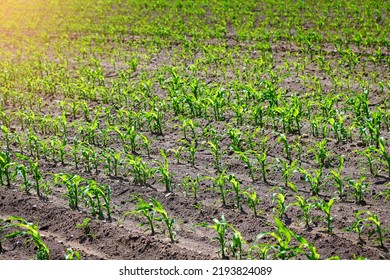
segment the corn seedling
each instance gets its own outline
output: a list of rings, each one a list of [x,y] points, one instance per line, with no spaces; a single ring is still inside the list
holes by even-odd
[[[123,216],[123,220],[126,216],[135,214],[136,215],[140,215],[144,217],[147,221],[139,224],[140,227],[147,225],[151,231],[151,236],[155,235],[155,224],[156,219],[155,214],[156,216],[156,211],[153,206],[153,203],[144,201],[143,199],[139,197],[135,197],[138,201],[139,202],[135,205],[133,210],[124,213]]]
[[[115,152],[113,149],[109,148],[108,150],[109,154],[107,155],[106,153],[105,158],[106,156],[106,167],[109,175],[111,172],[111,162],[112,164],[113,169],[114,173],[114,176],[118,176],[118,168],[121,164],[122,163],[121,158],[122,152],[118,151],[119,152]],[[108,156],[110,159],[111,160],[107,160]]]
[[[363,210],[360,211],[354,211],[354,214],[355,220],[349,228],[348,226],[345,230],[349,232],[354,232],[358,233],[359,242],[360,241],[362,241],[361,235],[365,226],[365,218],[362,218],[361,215],[367,212]]]
[[[312,221],[311,217],[309,215],[310,210],[314,208],[316,206],[314,202],[311,202],[311,199],[309,198],[306,199],[301,196],[297,195],[295,195],[295,196],[297,200],[290,205],[298,206],[302,212],[302,217],[305,223],[305,227],[310,229],[310,225]]]
[[[268,168],[267,163],[267,150],[266,150],[261,153],[256,153],[258,152],[253,151],[254,154],[256,159],[260,165],[260,169],[262,176],[263,182],[267,182],[267,172]]]
[[[241,200],[242,194],[241,185],[239,181],[237,181],[236,177],[232,174],[231,174],[228,179],[229,181],[232,185],[233,191],[235,195],[236,201],[236,207],[241,210],[242,210]]]
[[[110,205],[112,189],[108,186],[103,185],[99,185],[93,180],[86,180],[87,185],[83,189],[83,194],[85,205],[91,207],[91,215],[97,215],[102,220],[104,216],[103,211],[103,207],[106,211],[107,219],[111,221],[111,205]]]
[[[16,153],[16,156],[20,158],[21,159],[28,161],[29,165],[28,170],[31,174],[33,176],[34,182],[34,187],[36,192],[39,197],[43,197],[41,191],[44,191],[44,193],[48,193],[49,191],[47,182],[46,184],[41,182],[43,178],[43,174],[42,173],[39,169],[38,161],[35,161],[23,155]]]
[[[329,234],[332,235],[333,231],[333,229],[332,224],[334,220],[332,216],[331,215],[331,209],[334,203],[334,199],[330,199],[327,203],[325,200],[321,200],[317,201],[316,206],[319,209],[325,214],[324,220]]]
[[[242,259],[243,249],[243,244],[245,243],[240,232],[237,230],[231,225],[230,226],[231,230],[232,228],[233,233],[231,242],[230,247],[230,251],[233,256],[236,260],[238,260]]]
[[[320,169],[322,169],[326,164],[326,160],[327,160],[329,156],[329,152],[326,148],[327,141],[326,139],[322,141],[315,144],[315,147],[312,149],[310,150],[314,152],[315,157]]]
[[[193,140],[190,142],[186,140],[182,140],[181,142],[184,142],[186,146],[188,149],[189,157],[189,161],[192,167],[195,167],[195,155],[197,147],[197,142],[193,141]],[[174,150],[173,150],[173,151],[177,152]],[[178,158],[177,159],[178,161]]]
[[[275,226],[276,224],[275,231],[267,232],[263,232],[258,235],[255,242],[259,244],[257,244],[252,246],[251,250],[258,249],[263,253],[262,259],[266,259],[269,253],[272,252],[272,258],[277,260],[278,259],[285,260],[297,257],[302,254],[306,255],[310,259],[319,259],[320,255],[316,252],[316,248],[310,244],[302,237],[296,234],[285,226],[280,219],[274,216]],[[269,236],[275,240],[275,243],[267,242],[269,243],[258,243],[259,240]],[[293,238],[300,243],[296,245],[292,244]],[[308,247],[311,254],[306,253],[305,248]]]
[[[182,159],[181,151],[182,152],[184,148],[183,146],[179,146],[177,149],[173,149],[173,148],[167,150],[168,152],[172,152],[176,159],[176,163],[179,164],[180,164],[180,160]]]
[[[379,140],[379,149],[378,151],[381,156],[384,160],[387,165],[388,171],[388,177],[390,177],[390,154],[387,150],[385,146],[384,140],[382,136]]]
[[[22,183],[20,187],[20,189],[24,189],[27,194],[30,194],[30,191],[32,187],[32,183],[28,178],[28,171],[27,167],[23,164],[16,164],[15,171],[15,176],[16,174],[19,175],[22,179]]]
[[[273,208],[273,213],[274,211],[281,220],[286,214],[287,209],[291,206],[290,205],[286,205],[285,196],[284,192],[282,188],[279,188],[279,192],[275,193],[272,194],[272,202],[277,205]]]
[[[339,159],[339,163],[337,171],[333,170],[330,171],[331,174],[334,182],[336,185],[337,189],[337,193],[340,198],[344,198],[345,196],[344,184],[344,180],[341,176],[341,172],[343,168],[345,159],[343,155],[340,155]]]
[[[65,185],[67,191],[65,195],[68,199],[68,201],[70,208],[75,209],[79,209],[79,204],[82,198],[82,187],[79,185],[85,181],[86,180],[77,175],[63,174],[56,174],[55,173],[54,178],[55,185]]]
[[[290,164],[292,161],[291,153],[291,149],[290,144],[289,144],[285,134],[280,134],[277,141],[279,145],[282,141],[283,145],[283,150],[287,160],[288,160]]]
[[[200,183],[200,181],[206,177],[201,177],[198,173],[194,179],[189,175],[186,176],[182,181],[182,182],[183,189],[185,193],[186,194],[191,190],[194,196],[194,199],[197,200]]]
[[[257,210],[257,208],[258,206],[261,201],[261,197],[257,196],[256,190],[251,193],[246,191],[242,191],[243,195],[247,198],[247,203],[249,208],[251,209],[255,216],[256,217],[264,211],[262,211]]]
[[[367,220],[373,227],[373,228],[370,232],[369,237],[376,234],[381,247],[384,248],[384,239],[383,235],[387,229],[385,229],[382,227],[377,215],[376,215],[370,211],[367,211],[368,216]]]
[[[163,123],[164,114],[162,110],[157,109],[153,110],[155,111],[145,112],[145,116],[148,124],[149,129],[151,133],[159,135],[163,135],[162,125]]]
[[[362,154],[366,158],[368,167],[369,167],[370,172],[375,178],[378,174],[378,168],[375,163],[376,162],[375,153],[378,150],[374,149],[376,148],[370,147],[359,153]]]
[[[225,207],[226,205],[226,196],[228,191],[227,188],[226,183],[228,182],[229,176],[225,175],[226,170],[223,171],[223,172],[218,175],[218,177],[214,178],[212,178],[214,187],[217,187],[219,192],[221,196],[222,206]]]
[[[156,170],[152,168],[147,168],[146,163],[142,161],[142,157],[137,156],[137,157],[131,156],[133,155],[128,154],[126,160],[127,160],[127,164],[131,166],[132,169],[132,173],[134,177],[133,182],[138,185],[144,185],[146,184],[148,179],[154,174],[155,174]]]
[[[379,219],[377,215],[370,211],[364,210],[359,211],[354,211],[355,221],[350,227],[346,228],[346,231],[357,232],[360,240],[362,240],[361,236],[364,228],[369,228],[368,234],[369,239],[374,235],[377,235],[377,240],[382,248],[384,248],[384,234],[388,229],[383,228]]]
[[[215,165],[217,172],[221,172],[221,167],[222,169],[221,162],[221,158],[222,156],[217,137],[213,139],[215,140],[207,142],[210,152],[214,155]]]
[[[344,123],[344,118],[341,114],[337,114],[338,119],[336,121],[334,118],[330,118],[329,120],[329,124],[330,124],[332,129],[336,136],[337,141],[340,142],[345,141],[349,138],[348,135],[348,130],[345,128]]]
[[[79,252],[77,251],[75,251],[71,248],[67,248],[65,253],[64,258],[66,260],[81,260],[81,256]]]
[[[243,240],[242,242],[241,234],[235,230],[233,226],[227,222],[223,213],[220,220],[214,218],[213,220],[214,224],[209,224],[204,222],[197,224],[198,226],[207,227],[215,230],[217,234],[217,237],[212,238],[212,241],[216,241],[220,244],[220,248],[217,253],[220,254],[222,259],[228,259],[227,253],[228,255],[229,250],[227,234],[227,231],[230,227],[233,231],[233,237],[234,239],[230,249],[233,249],[234,255],[241,257],[242,253],[242,246]],[[234,236],[234,231],[236,233]]]
[[[172,173],[169,172],[169,168],[168,159],[166,154],[164,150],[160,149],[160,153],[162,156],[164,160],[164,161],[156,170],[156,172],[160,174],[162,176],[161,180],[164,184],[166,189],[166,192],[170,192],[173,191],[173,184],[172,177]]]
[[[282,172],[282,178],[283,176],[285,186],[286,188],[288,187],[290,178],[294,175],[292,174],[297,171],[297,168],[298,160],[293,160],[295,161],[290,162],[276,158],[276,161],[280,164],[276,167]]]
[[[313,175],[308,171],[302,168],[299,169],[299,170],[304,176],[304,180],[309,183],[310,187],[311,193],[315,196],[319,194],[321,188],[322,182],[321,177],[322,179],[322,169],[314,170],[314,175]]]
[[[187,136],[188,127],[189,128],[192,134],[192,137],[195,138],[196,136],[195,132],[195,128],[198,127],[198,124],[191,119],[186,118],[182,119],[182,124],[181,128],[182,128],[184,140],[185,139],[189,138]]]
[[[161,203],[155,199],[152,199],[153,209],[155,211],[161,215],[161,218],[155,218],[155,220],[160,220],[164,221],[168,231],[168,235],[170,239],[171,243],[175,241],[176,232],[173,231],[173,226],[175,221],[173,218],[169,218],[167,213],[164,209]]]
[[[38,230],[38,225],[28,222],[23,218],[15,216],[11,216],[5,220],[6,224],[1,229],[10,228],[17,228],[19,229],[2,237],[2,240],[13,238],[20,236],[29,236],[30,238],[25,243],[25,245],[30,242],[34,242],[34,244],[37,249],[37,253],[36,258],[39,260],[48,260],[50,255],[50,251],[46,244],[44,243],[40,234]]]
[[[229,128],[228,131],[228,135],[229,137],[232,141],[231,146],[233,150],[243,151],[242,150],[241,144],[243,140],[242,137],[243,134],[239,129],[235,128]]]
[[[78,229],[82,229],[83,230],[83,234],[87,237],[91,237],[91,238],[95,239],[96,237],[92,231],[90,224],[91,219],[89,218],[85,218],[82,223],[78,224],[76,224],[76,228]]]
[[[11,185],[11,181],[12,173],[10,170],[10,167],[16,164],[12,162],[11,161],[10,154],[8,150],[5,152],[0,152],[0,182],[1,186],[4,182],[3,181],[3,177],[5,177],[5,181],[7,186],[9,187]]]
[[[1,131],[3,132],[6,145],[7,152],[9,149],[10,151],[10,144],[11,138],[10,140],[11,134],[7,126],[1,125],[0,128]]]
[[[102,151],[101,153],[103,157],[105,160],[105,166],[106,174],[109,175],[111,174],[111,163],[112,159],[111,154],[111,149],[109,148],[107,149]]]
[[[366,192],[367,186],[368,188],[368,183],[364,183],[364,182],[366,178],[363,176],[362,176],[357,180],[347,179],[349,185],[353,190],[353,195],[355,198],[355,202],[358,204],[363,204],[365,203],[365,199],[364,197]]]
[[[248,169],[250,177],[251,177],[252,181],[255,181],[255,174],[254,176],[255,169],[252,163],[250,158],[249,158],[245,152],[243,152],[240,150],[235,149],[234,152],[239,158],[241,160],[245,163]],[[249,153],[254,153],[251,151],[249,151]]]

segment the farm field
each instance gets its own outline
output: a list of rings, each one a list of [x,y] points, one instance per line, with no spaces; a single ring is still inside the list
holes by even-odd
[[[390,238],[390,89],[389,22],[390,2],[377,0],[365,1],[252,1],[110,0],[104,1],[0,0],[0,259],[365,259],[389,259]]]

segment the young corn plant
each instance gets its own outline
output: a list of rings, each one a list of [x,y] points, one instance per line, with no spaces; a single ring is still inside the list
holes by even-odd
[[[10,228],[18,228],[17,230],[8,234],[4,236],[0,242],[2,241],[20,236],[29,236],[30,238],[25,242],[25,246],[28,243],[33,242],[35,247],[37,248],[37,252],[36,257],[39,260],[48,260],[50,256],[50,251],[46,244],[44,243],[40,234],[38,230],[38,224],[29,223],[23,218],[15,216],[11,216],[5,220],[6,224],[1,229]]]
[[[131,154],[127,154],[127,163],[132,169],[131,171],[134,177],[133,182],[137,185],[143,185],[147,184],[147,180],[153,176],[156,172],[156,170],[152,168],[148,168],[145,162],[141,160],[143,158],[139,156],[135,157]]]
[[[9,151],[10,149],[11,138],[11,134],[9,128],[3,125],[1,125],[0,128],[1,131],[3,132],[4,138],[6,145],[6,150]]]
[[[257,127],[253,132],[251,131],[243,131],[244,136],[245,134],[245,138],[244,140],[247,144],[249,148],[249,150],[255,150],[257,145],[256,140],[258,136],[258,135],[261,131],[261,127]]]
[[[255,217],[258,217],[263,211],[257,209],[261,201],[261,197],[257,195],[256,191],[254,191],[251,193],[246,191],[242,191],[243,195],[247,198],[247,202],[248,206],[252,211],[254,213]]]
[[[107,149],[102,151],[101,153],[102,155],[105,160],[105,166],[106,174],[109,176],[111,173],[112,164],[111,163],[112,159],[110,151],[111,149],[109,148]]]
[[[241,232],[236,229],[231,225],[230,224],[230,228],[231,228],[233,232],[232,234],[232,238],[230,246],[230,251],[233,256],[236,260],[240,260],[242,259],[243,251],[243,244],[245,244],[245,242],[242,237]]]
[[[152,202],[147,202],[142,199],[143,198],[137,197],[133,197],[138,200],[138,203],[135,205],[133,210],[124,213],[123,216],[123,220],[126,216],[131,215],[140,215],[146,218],[146,222],[143,222],[138,225],[141,227],[147,225],[151,232],[151,236],[155,235],[155,223],[156,219],[155,214],[156,216],[156,210],[155,210]]]
[[[367,212],[364,210],[360,210],[362,211],[354,211],[354,214],[355,220],[352,224],[352,225],[346,228],[345,230],[349,232],[354,232],[358,233],[358,237],[360,242],[362,242],[363,241],[361,235],[362,237],[363,230],[365,226],[366,217],[360,217]]]
[[[371,113],[371,117],[366,120],[366,125],[370,134],[370,141],[373,146],[374,144],[376,148],[379,148],[380,143],[381,139],[380,134],[381,130],[382,116],[381,110],[377,112],[373,112]]]
[[[313,175],[308,171],[302,168],[299,169],[299,170],[304,176],[304,180],[309,183],[312,195],[317,196],[319,193],[321,189],[322,181],[322,169],[314,170],[314,175]]]
[[[281,188],[279,188],[279,192],[275,193],[272,194],[272,202],[277,205],[273,208],[273,212],[275,212],[279,218],[279,219],[283,219],[284,215],[285,216],[287,217],[287,213],[286,215],[287,209],[292,205],[286,204],[286,203],[284,190]]]
[[[121,159],[122,153],[121,151],[116,152],[112,149],[110,148],[108,149],[109,153],[110,161],[107,161],[107,157],[106,159],[108,172],[109,175],[111,172],[110,164],[112,161],[112,165],[115,177],[118,176],[118,169],[119,167],[122,163]]]
[[[56,174],[55,173],[54,178],[55,185],[65,185],[67,192],[63,195],[68,198],[68,202],[71,209],[79,209],[79,205],[83,195],[82,188],[80,185],[82,183],[86,180],[78,175],[62,174]]]
[[[198,195],[200,183],[202,179],[207,178],[205,177],[201,177],[200,174],[197,174],[195,178],[193,178],[189,175],[186,176],[182,181],[183,191],[184,189],[185,194],[189,193],[189,191],[190,189],[196,201],[198,199]]]
[[[189,159],[189,161],[192,167],[195,167],[195,155],[197,147],[197,142],[193,141],[193,140],[190,142],[186,140],[182,140],[185,144],[188,149]]]
[[[243,140],[242,138],[243,134],[239,129],[235,128],[229,128],[228,131],[228,135],[232,142],[230,145],[231,146],[233,150],[243,151],[242,144]]]
[[[379,140],[379,147],[378,151],[381,156],[384,160],[387,165],[388,171],[388,177],[390,177],[390,154],[386,148],[383,137],[382,136]]]
[[[76,228],[78,229],[82,229],[85,236],[85,237],[89,237],[95,239],[96,237],[91,228],[90,223],[91,219],[87,217],[87,218],[84,219],[82,223],[76,224]]]
[[[134,154],[136,153],[138,146],[138,139],[140,138],[140,134],[136,131],[136,127],[133,125],[127,128],[125,132],[122,132],[118,126],[111,127],[111,129],[117,133],[121,140],[123,148],[126,154],[129,151]]]
[[[329,157],[329,152],[326,148],[327,142],[327,140],[325,139],[320,142],[316,143],[314,148],[310,150],[314,152],[315,157],[320,169],[322,169],[326,166],[326,162]]]
[[[241,185],[240,183],[233,174],[231,174],[228,179],[232,186],[233,191],[235,195],[236,200],[236,204],[235,202],[237,208],[242,211],[242,207],[241,202],[242,194]]]
[[[267,150],[262,151],[264,152],[258,153],[254,151],[253,152],[255,157],[257,161],[260,165],[260,169],[262,176],[263,182],[267,183],[267,170],[269,169],[267,163]]]
[[[10,169],[16,163],[11,162],[10,154],[8,150],[4,152],[0,151],[0,182],[1,186],[4,182],[3,179],[4,176],[5,178],[5,182],[8,187],[12,186],[11,185],[11,178],[13,177],[12,173],[13,174]]]
[[[286,188],[288,187],[290,178],[294,175],[292,174],[298,170],[297,163],[298,165],[298,160],[295,160],[290,163],[290,162],[276,158],[276,161],[280,164],[276,167],[282,172],[282,178],[283,176],[285,186]]]
[[[155,110],[149,112],[145,112],[145,115],[149,129],[151,133],[159,135],[163,135],[163,129],[162,127],[163,123],[164,113],[163,111],[156,108]]]
[[[175,221],[174,218],[169,218],[167,213],[164,209],[161,203],[155,199],[152,199],[153,209],[155,211],[162,216],[160,217],[162,218],[155,218],[155,220],[159,220],[161,219],[165,224],[167,228],[168,233],[168,237],[169,237],[171,242],[173,243],[175,240],[176,233],[177,232],[173,231],[173,226]]]
[[[367,211],[368,216],[367,220],[371,225],[374,228],[370,230],[369,237],[374,236],[372,235],[377,235],[377,240],[378,240],[381,247],[384,248],[384,233],[388,230],[384,228],[383,228],[381,224],[381,223],[376,215],[370,211]]]
[[[169,152],[173,153],[173,154],[176,159],[176,163],[179,164],[180,164],[180,160],[182,159],[182,155],[181,152],[182,152],[184,148],[183,146],[179,146],[177,149],[173,149],[173,148],[166,150]]]
[[[103,209],[105,209],[108,220],[111,220],[111,204],[110,206],[112,190],[111,187],[103,185],[99,185],[93,180],[86,180],[87,185],[83,189],[83,194],[85,205],[91,207],[91,213],[93,216],[97,214],[100,219],[104,219]]]
[[[327,203],[325,200],[318,200],[316,203],[316,207],[322,211],[325,214],[324,221],[327,227],[328,232],[331,236],[333,233],[333,228],[332,224],[334,221],[334,220],[331,214],[331,209],[334,203],[334,199],[330,199]]]
[[[198,123],[193,121],[192,119],[184,118],[182,120],[182,124],[181,129],[182,127],[183,135],[184,139],[188,140],[188,129],[191,131],[193,139],[194,138],[196,138],[195,128],[200,126],[198,124]]]
[[[298,206],[302,212],[302,214],[301,219],[302,217],[305,223],[305,227],[309,229],[312,222],[312,219],[309,214],[310,210],[312,210],[317,205],[313,202],[311,202],[311,198],[309,198],[305,199],[305,198],[297,194],[295,196],[297,200],[290,205],[297,206]]]
[[[173,190],[173,184],[172,173],[169,172],[169,168],[168,159],[166,154],[164,150],[160,149],[160,153],[162,156],[164,160],[164,161],[156,170],[156,172],[160,174],[162,176],[161,180],[164,184],[165,186],[166,192],[172,192]]]
[[[377,164],[376,165],[377,160],[376,155],[377,151],[378,150],[373,147],[368,147],[368,148],[360,152],[360,154],[361,154],[366,158],[368,167],[370,171],[370,174],[374,176],[375,177],[377,177],[379,172]]]
[[[234,152],[239,158],[239,159],[243,161],[247,167],[249,172],[249,176],[251,177],[252,181],[255,181],[255,168],[252,163],[251,159],[247,156],[247,153],[252,154],[252,151],[247,152],[243,152],[235,149]]]
[[[217,234],[217,237],[212,238],[212,241],[217,241],[221,247],[218,251],[222,259],[229,259],[229,248],[235,258],[241,258],[242,254],[242,245],[244,242],[242,239],[241,235],[225,218],[223,213],[220,220],[214,218],[213,220],[214,224],[210,224],[206,222],[203,222],[196,225],[200,226],[210,228],[215,230]],[[228,245],[229,241],[227,234],[229,227],[233,232],[233,238],[232,242],[230,246]]]
[[[382,248],[385,248],[384,243],[385,240],[384,235],[387,229],[382,227],[381,223],[377,215],[370,211],[366,210],[363,210],[354,212],[355,220],[351,226],[346,228],[346,231],[357,232],[359,237],[359,240],[362,241],[361,236],[364,228],[368,228],[368,237],[370,238],[375,235],[378,242]]]
[[[333,131],[336,137],[338,143],[347,141],[349,138],[348,130],[345,127],[345,122],[344,118],[341,113],[340,115],[339,113],[337,114],[338,120],[333,119],[335,118],[330,118],[329,120],[329,124],[330,124]]]
[[[286,260],[298,257],[303,254],[307,256],[308,259],[319,259],[320,255],[316,252],[316,248],[312,245],[307,242],[304,238],[298,235],[291,230],[286,227],[280,219],[275,216],[274,221],[276,226],[274,231],[268,232],[263,232],[258,235],[255,242],[256,244],[251,247],[251,250],[259,249],[262,253],[262,258],[267,259],[269,253],[272,253],[271,257],[275,260],[281,259],[282,260]],[[276,242],[261,243],[257,243],[262,239],[269,236],[273,238]],[[305,248],[309,248],[309,253],[305,252]],[[296,240],[298,244],[295,244],[291,241]]]
[[[77,251],[75,251],[71,248],[67,248],[65,253],[64,258],[66,260],[81,260],[81,256],[79,252]]]
[[[343,155],[340,155],[339,159],[339,163],[337,171],[333,170],[330,171],[330,173],[337,188],[337,195],[341,198],[343,199],[346,196],[344,188],[344,180],[341,175],[341,172],[343,168],[345,159]]]
[[[225,207],[226,207],[226,196],[228,192],[227,185],[228,179],[229,181],[229,176],[228,176],[225,174],[226,170],[223,171],[223,172],[218,175],[218,177],[214,178],[212,178],[214,187],[216,187],[218,190],[221,196],[222,206]]]
[[[79,159],[79,147],[81,143],[80,142],[76,136],[73,138],[72,153],[73,161],[75,165],[75,168],[78,169]]]
[[[364,205],[365,203],[365,194],[367,189],[369,185],[368,183],[364,183],[365,179],[366,180],[365,176],[361,176],[358,180],[354,180],[350,179],[347,180],[349,185],[353,190],[353,195],[355,198],[355,202],[358,204]]]
[[[52,159],[54,160],[55,155],[58,155],[60,163],[63,165],[65,165],[65,157],[66,153],[65,149],[67,145],[67,141],[65,137],[62,140],[56,137],[50,142],[52,153]]]
[[[24,189],[26,193],[26,194],[30,194],[30,192],[32,188],[32,182],[29,180],[28,175],[28,171],[27,167],[23,164],[16,164],[15,171],[15,176],[18,175],[22,178],[22,183],[20,187],[21,190]]]
[[[40,182],[43,180],[43,175],[39,168],[39,166],[38,161],[35,161],[26,156],[16,153],[15,155],[20,159],[28,161],[29,165],[28,169],[29,173],[33,176],[34,188],[36,192],[39,197],[42,197],[42,191],[46,194],[50,193],[48,182],[44,183]]]
[[[214,138],[213,141],[211,141],[207,142],[210,152],[214,155],[215,167],[218,173],[219,171],[219,174],[222,170],[221,160],[222,154],[220,146],[217,138]]]
[[[289,162],[290,163],[292,162],[291,149],[290,144],[289,144],[285,134],[280,134],[277,141],[279,145],[282,141],[284,149],[283,150],[286,158]]]

